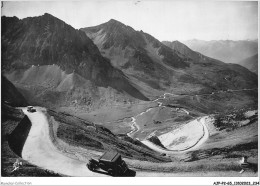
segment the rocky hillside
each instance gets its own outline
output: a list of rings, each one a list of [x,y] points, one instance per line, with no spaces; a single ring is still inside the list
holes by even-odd
[[[2,17],[2,72],[13,82],[22,89],[30,93],[37,89],[41,89],[41,97],[48,96],[47,93],[51,89],[54,100],[58,99],[56,95],[68,90],[68,88],[76,88],[83,84],[92,84],[98,96],[102,97],[102,93],[97,89],[108,89],[109,94],[115,94],[114,97],[117,97],[117,95],[129,97],[140,100],[148,100],[143,94],[138,91],[135,87],[124,75],[121,71],[111,66],[110,61],[102,56],[93,42],[81,31],[75,29],[69,25],[55,17],[49,14],[44,14],[43,16],[35,17],[29,17],[21,20],[16,17]],[[31,85],[35,85],[32,90]],[[72,83],[69,87],[68,82]],[[91,95],[90,97],[96,97]]]
[[[257,74],[258,74],[258,54],[255,55],[250,57],[249,57],[243,60],[238,62],[239,65],[240,63],[240,65],[245,67],[251,71]]]
[[[185,45],[177,41],[170,43],[162,43],[150,35],[141,31],[136,31],[132,28],[113,19],[101,25],[81,29],[89,36],[98,47],[102,55],[110,59],[113,66],[122,70],[131,80],[137,84],[144,93],[149,96],[150,93],[156,94],[158,90],[162,92],[169,91],[179,94],[190,94],[206,92],[210,92],[214,90],[253,88],[257,87],[257,76],[246,69],[237,65],[227,64],[217,60],[210,58],[192,50]]]
[[[218,40],[206,41],[194,39],[195,40],[186,40],[181,42],[185,44],[192,49],[205,55],[228,63],[237,63],[237,62],[254,55],[258,52],[258,41],[256,40],[249,40],[251,41],[245,40],[234,41],[230,40]]]

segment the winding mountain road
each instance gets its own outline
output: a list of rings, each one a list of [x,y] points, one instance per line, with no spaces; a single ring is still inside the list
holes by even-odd
[[[59,151],[55,145],[54,145],[50,135],[49,125],[47,117],[45,113],[47,109],[39,107],[35,107],[37,112],[32,113],[28,112],[26,107],[21,109],[28,117],[32,123],[32,127],[26,140],[22,152],[22,158],[29,162],[45,169],[51,170],[55,172],[70,176],[84,177],[89,176],[95,176],[93,177],[102,176],[100,177],[107,176],[106,174],[102,174],[95,172],[90,171],[86,166],[87,162],[67,156],[66,157],[66,153]],[[194,150],[201,146],[207,140],[209,136],[209,132],[206,123],[206,117],[203,117],[198,120],[202,127],[203,133],[199,139],[192,143],[185,149],[173,150],[164,149],[146,140],[142,142],[151,148],[159,152],[170,154],[172,154]],[[131,125],[133,126],[133,130],[127,134],[132,137],[136,132],[140,131],[137,123],[135,117],[132,117]],[[155,173],[141,171],[136,172],[136,176],[151,176]],[[168,173],[156,172],[156,177],[157,176],[176,176],[176,173]],[[152,109],[151,107],[145,111],[139,114],[136,117],[144,114]],[[159,106],[163,106],[159,99],[163,99],[159,98],[153,101],[158,101]],[[167,94],[172,95],[174,94],[166,93],[162,96],[164,100]],[[232,91],[238,91],[237,89]]]
[[[45,169],[51,170],[65,175],[72,176],[77,176],[81,177],[86,176],[106,176],[106,175],[93,172],[89,170],[86,166],[86,162],[75,159],[68,157],[58,150],[54,145],[51,139],[49,132],[49,126],[47,118],[44,113],[45,109],[40,107],[35,107],[37,111],[33,113],[28,112],[26,108],[22,108],[23,112],[27,115],[31,122],[32,126],[23,148],[22,154],[22,158],[33,164],[34,164]]]
[[[50,136],[49,129],[49,125],[48,120],[45,114],[46,109],[41,107],[35,107],[37,112],[28,112],[25,106],[22,110],[24,114],[28,116],[32,124],[32,126],[23,148],[22,154],[22,158],[33,164],[45,169],[51,170],[55,172],[70,176],[81,177],[102,177],[109,176],[106,174],[101,174],[97,172],[93,172],[89,170],[86,166],[87,162],[78,160],[68,156],[56,148]],[[150,172],[148,171],[136,170],[135,176],[145,177],[146,176],[179,176],[184,174],[179,173],[161,172],[154,171]]]

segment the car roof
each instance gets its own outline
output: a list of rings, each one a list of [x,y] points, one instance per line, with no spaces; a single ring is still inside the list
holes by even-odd
[[[105,161],[114,162],[115,161],[119,158],[117,157],[120,157],[120,154],[116,152],[110,151],[105,153],[100,157],[100,159],[98,160]]]

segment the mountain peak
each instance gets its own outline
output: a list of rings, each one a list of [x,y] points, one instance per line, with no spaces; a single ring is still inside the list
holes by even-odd
[[[44,13],[44,16],[54,16],[48,13]]]
[[[107,23],[108,24],[116,25],[127,26],[125,24],[121,23],[121,22],[114,19],[110,19]]]
[[[176,44],[180,44],[184,45],[184,44],[177,40],[176,40],[172,42]]]
[[[186,45],[181,42],[177,40],[171,42],[169,41],[165,41],[161,42],[163,43],[167,46],[173,49],[179,48],[183,48],[191,50],[186,46]]]
[[[49,19],[58,20],[65,23],[65,22],[57,17],[54,16],[54,15],[47,13],[43,13],[45,14],[39,17],[41,17],[45,19]]]
[[[111,19],[107,22],[120,22],[114,19]]]

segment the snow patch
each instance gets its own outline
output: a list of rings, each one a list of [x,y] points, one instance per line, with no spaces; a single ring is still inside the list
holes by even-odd
[[[181,127],[177,129],[164,134],[158,137],[163,145],[168,149],[171,150],[183,150],[189,148],[189,147],[194,145],[204,134],[203,125],[196,119]],[[182,139],[182,142],[180,142],[180,139]]]

